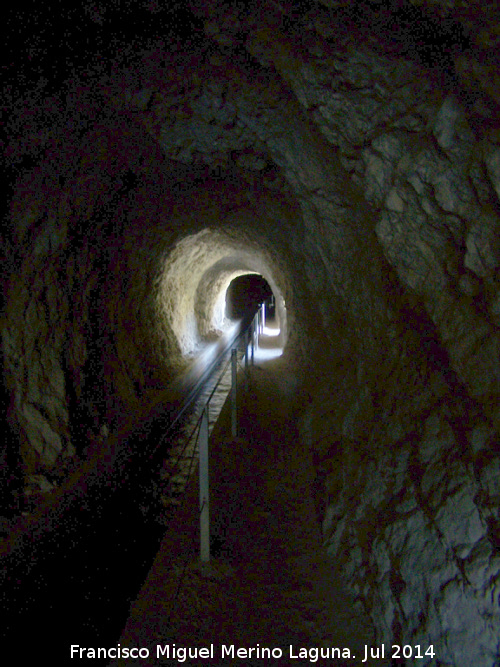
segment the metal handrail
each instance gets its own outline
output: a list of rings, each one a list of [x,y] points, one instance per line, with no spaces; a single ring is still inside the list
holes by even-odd
[[[205,440],[205,452],[200,447],[200,485],[199,508],[200,534],[200,558],[202,562],[208,562],[210,557],[209,510],[208,479],[208,407],[214,394],[227,371],[230,364],[232,365],[232,390],[235,386],[236,360],[236,349],[232,346],[244,335],[251,331],[252,353],[252,363],[254,356],[254,343],[263,326],[264,313],[261,315],[261,307],[265,306],[261,303],[259,309],[255,314],[250,323],[233,340],[232,345],[227,347],[222,354],[226,354],[230,347],[232,352],[231,357],[226,364],[208,398],[205,402],[200,416],[194,428],[187,439],[178,458],[179,462],[194,434],[198,430],[196,443],[191,458],[188,476],[189,481],[195,456],[196,446],[202,432]],[[169,624],[181,589],[184,582],[189,555],[187,554],[182,570],[170,607],[167,624]],[[245,360],[245,374],[248,370],[248,363],[250,338],[249,335],[246,339]],[[235,409],[236,395],[232,394],[232,401]],[[193,533],[193,543],[196,537]],[[234,423],[232,429],[234,437]],[[222,355],[218,356],[219,361]]]
[[[199,395],[201,388],[224,355],[231,349],[231,357],[219,374],[217,381],[208,398],[204,401],[200,416],[191,432],[185,441],[174,467],[177,467],[194,435],[198,431],[196,442],[193,451],[193,456],[202,435],[202,442],[199,447],[200,467],[200,552],[201,560],[207,562],[210,558],[209,535],[208,463],[208,409],[212,398],[231,364],[232,368],[231,397],[231,433],[234,438],[237,434],[236,385],[237,363],[237,350],[241,337],[246,336],[245,363],[245,370],[248,371],[249,347],[251,342],[251,356],[253,364],[255,340],[261,332],[261,325],[262,321],[261,310],[263,304],[260,304],[259,308],[247,326],[241,327],[239,332],[217,357],[191,391],[186,401],[155,448],[155,452],[159,449],[187,409]],[[190,471],[186,485],[189,481],[192,466],[190,464]]]
[[[185,413],[197,399],[204,385],[210,377],[214,369],[228,352],[231,349],[238,345],[240,340],[254,325],[257,316],[257,312],[252,319],[247,325],[242,327],[240,320],[239,327],[239,331],[210,364],[204,373],[190,389],[187,397],[171,422],[160,440],[150,453],[149,458],[153,458],[166,439],[172,432]],[[209,398],[205,403],[208,403],[212,397],[214,392],[221,380],[230,362],[230,360],[218,380],[217,384]]]

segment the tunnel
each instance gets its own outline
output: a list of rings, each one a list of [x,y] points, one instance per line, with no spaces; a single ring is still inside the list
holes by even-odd
[[[500,151],[499,8],[494,3],[435,0],[267,0],[248,2],[81,1],[63,10],[56,2],[5,10],[5,63],[2,67],[2,370],[3,440],[0,471],[0,532],[2,630],[6,647],[25,637],[56,666],[92,658],[88,647],[102,647],[104,664],[178,664],[172,648],[192,649],[191,664],[207,664],[203,648],[214,646],[213,664],[333,664],[495,666],[500,665]],[[268,303],[269,331],[261,331],[253,367],[238,359],[240,415],[238,436],[231,436],[224,407],[210,439],[213,456],[213,570],[202,572],[195,559],[178,564],[188,517],[178,513],[162,526],[144,509],[155,492],[151,479],[169,449],[168,430],[185,398],[181,381],[208,350],[264,302]],[[169,585],[176,572],[185,585],[177,594],[178,613],[161,607]],[[119,658],[116,646],[144,648],[149,658]],[[35,660],[35,650],[20,645],[18,662]],[[148,643],[147,627],[161,649],[158,658]]]
[[[272,258],[263,241],[257,236],[252,239],[232,237],[211,229],[203,229],[197,233],[181,239],[169,253],[162,268],[163,275],[160,289],[159,306],[163,312],[163,321],[169,322],[182,356],[187,357],[194,355],[204,341],[223,332],[232,322],[253,313],[266,298],[274,295],[278,316],[283,322],[281,338],[286,341],[287,322],[285,301],[282,292],[286,284],[279,266],[274,267]],[[238,292],[234,285],[246,277],[251,280]]]
[[[273,297],[273,292],[266,280],[258,274],[244,274],[232,280],[228,287],[225,300],[226,304],[225,310],[226,316],[232,319],[236,319],[244,317],[249,312],[254,312],[255,308],[267,301],[271,304]]]

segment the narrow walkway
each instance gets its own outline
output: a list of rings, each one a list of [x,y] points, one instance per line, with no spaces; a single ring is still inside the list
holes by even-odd
[[[148,647],[151,657],[142,660],[118,659],[111,665],[177,665],[181,662],[172,655],[173,649],[199,649],[213,645],[213,657],[186,657],[185,665],[310,665],[314,660],[316,649],[336,647],[344,658],[318,659],[315,664],[360,665],[364,655],[364,644],[373,644],[369,622],[354,609],[350,598],[341,587],[333,564],[325,555],[310,491],[314,476],[309,454],[299,448],[293,409],[294,379],[280,358],[258,363],[252,370],[248,392],[242,399],[240,438],[231,441],[228,410],[224,409],[211,441],[210,462],[212,541],[213,556],[210,564],[202,566],[198,560],[198,518],[197,477],[189,486],[185,503],[176,516],[129,617],[120,641],[121,646]],[[270,659],[257,652],[237,657],[236,649],[276,649]],[[170,658],[157,656],[157,646],[170,646]],[[300,648],[307,650],[307,657],[300,658]],[[273,341],[261,341],[270,349]]]

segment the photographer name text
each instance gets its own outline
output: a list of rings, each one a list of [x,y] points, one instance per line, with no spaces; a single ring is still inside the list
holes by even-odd
[[[154,649],[145,647],[122,647],[119,643],[116,647],[106,648],[83,647],[74,643],[70,648],[70,659],[146,659],[152,657],[158,659],[167,658],[181,663],[191,659],[199,659],[214,660],[218,658],[237,659],[246,660],[251,658],[273,660],[283,658],[285,652],[289,660],[300,659],[314,663],[321,659],[337,660],[346,659],[355,659],[356,657],[348,647],[296,647],[290,644],[287,651],[280,647],[266,647],[258,645],[251,647],[239,647],[233,644],[228,645],[224,644],[217,647],[212,643],[208,646],[198,647],[181,646],[174,643],[162,645],[158,644]],[[377,646],[364,645],[362,655],[358,655],[361,664],[371,660],[388,658],[395,659],[426,659],[435,657],[433,645],[394,645],[390,647],[383,644]]]

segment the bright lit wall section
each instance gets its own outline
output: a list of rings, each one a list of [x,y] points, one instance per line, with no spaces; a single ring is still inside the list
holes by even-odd
[[[285,301],[283,295],[285,283],[284,277],[274,264],[266,249],[247,239],[239,239],[218,230],[206,229],[198,233],[188,236],[177,242],[166,258],[158,295],[160,309],[174,335],[182,356],[186,358],[195,356],[205,342],[227,332],[235,323],[226,317],[226,293],[231,281],[241,275],[254,273],[262,276],[272,289],[276,306],[276,319],[280,327],[281,346],[285,346],[287,334]]]

